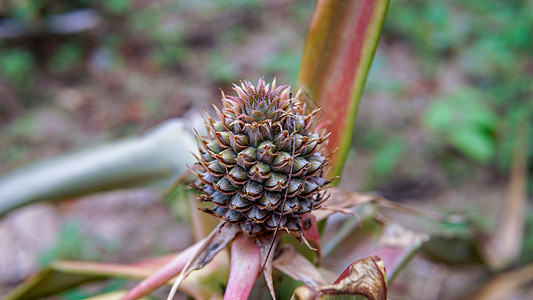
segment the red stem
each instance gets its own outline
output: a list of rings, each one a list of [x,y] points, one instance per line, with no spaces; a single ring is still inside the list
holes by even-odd
[[[243,235],[241,235],[234,240],[231,247],[231,258],[230,271],[228,283],[224,297],[225,300],[233,300],[248,299],[257,277],[260,271],[261,266],[260,259],[260,251],[254,239]]]

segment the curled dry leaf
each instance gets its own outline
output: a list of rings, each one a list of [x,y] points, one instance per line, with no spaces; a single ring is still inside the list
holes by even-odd
[[[197,252],[193,255],[191,259],[183,269],[174,283],[167,299],[173,299],[174,295],[182,282],[191,272],[202,268],[210,262],[218,252],[225,248],[227,244],[233,240],[241,231],[237,224],[226,223],[221,223],[218,227],[214,229],[201,245]]]
[[[259,248],[261,257],[261,265],[263,269],[263,273],[268,287],[271,295],[274,300],[276,299],[273,282],[272,274],[273,256],[274,256],[280,240],[279,237],[274,240],[274,234],[264,234],[256,237],[256,243]],[[270,253],[273,249],[274,253]]]
[[[301,300],[327,299],[328,296],[339,295],[359,295],[371,300],[383,300],[387,299],[387,293],[386,274],[384,265],[381,259],[377,256],[372,256],[357,261],[348,267],[332,285],[312,286],[302,286],[296,289],[292,299]]]
[[[371,195],[367,195],[355,193],[343,190],[339,188],[333,188],[328,189],[329,198],[327,202],[327,208],[323,209],[316,210],[312,212],[318,222],[325,219],[339,210],[351,208],[366,204],[373,201],[378,197]]]
[[[280,253],[273,263],[275,267],[296,280],[301,281],[307,285],[317,287],[325,285],[325,282],[318,270],[315,266],[299,253],[290,245],[285,245],[280,249]]]
[[[362,194],[344,190],[339,188],[333,187],[328,189],[328,194],[329,198],[325,205],[320,209],[312,212],[318,221],[322,220],[337,212],[342,212],[348,214],[352,214],[354,213],[348,210],[366,204],[372,204],[379,209],[379,213],[384,213],[385,209],[399,213],[427,219],[435,221],[442,221],[445,219],[445,215],[438,213],[422,210],[415,207],[393,202],[377,195]],[[394,219],[396,218],[389,217],[389,219]]]

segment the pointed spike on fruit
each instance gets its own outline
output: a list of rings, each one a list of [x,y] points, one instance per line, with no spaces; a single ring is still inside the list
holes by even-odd
[[[290,91],[290,87],[285,88],[282,92],[281,91],[280,98],[283,99],[289,100]]]
[[[238,102],[232,99],[223,99],[223,100],[225,107],[225,108],[238,107],[239,107],[239,106]],[[228,104],[230,105],[227,105]]]
[[[299,99],[303,98],[304,91],[303,87],[300,87],[296,92],[294,98]]]
[[[246,93],[242,90],[245,89],[243,85],[242,86],[242,83],[240,87],[234,84],[233,88],[236,93],[237,93],[238,97],[243,98],[247,97],[246,96]]]
[[[206,124],[213,124],[214,122],[214,120],[213,120],[205,107],[203,107],[205,117],[206,117],[209,122],[206,122]],[[211,103],[211,105],[215,106],[214,105],[214,104]]]

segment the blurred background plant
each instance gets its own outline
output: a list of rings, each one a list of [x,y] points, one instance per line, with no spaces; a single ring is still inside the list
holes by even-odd
[[[192,116],[210,102],[219,102],[219,87],[227,92],[230,83],[241,78],[256,81],[259,76],[277,77],[279,82],[295,82],[305,33],[314,2],[279,0],[268,2],[250,0],[184,1],[115,0],[109,1],[46,1],[4,1],[0,6],[0,171],[4,173],[38,160],[112,139],[141,133],[168,118],[186,117],[199,128],[202,124]],[[519,127],[531,127],[533,88],[533,1],[441,1],[393,0],[391,4],[360,108],[351,151],[341,186],[350,191],[372,190],[390,199],[439,211],[466,211],[487,228],[493,225],[506,189]],[[42,245],[32,240],[32,230],[24,223],[33,213],[26,208],[6,218],[0,225],[0,260],[0,296],[34,271],[40,258],[46,263],[50,257],[107,261],[128,261],[184,248],[185,244],[175,241],[177,235],[193,239],[184,229],[184,208],[179,204],[173,219],[164,214],[167,206],[157,201],[157,191],[134,190],[125,196],[115,192],[60,204],[58,211],[45,210],[40,218],[49,224],[51,234]],[[465,287],[486,275],[477,268],[456,269],[416,258],[409,269],[399,277],[390,291],[400,299],[455,299],[459,282]],[[533,261],[533,213],[529,200],[521,260],[523,264]],[[34,265],[21,270],[5,259],[18,249],[28,248],[28,242],[36,251],[23,252],[36,258]],[[527,154],[526,174],[533,172],[532,129],[524,144]],[[138,224],[138,218],[147,207],[157,221]],[[106,244],[88,255],[83,244]],[[113,251],[115,245],[136,245],[127,252]],[[154,231],[161,232],[155,236],[138,239],[139,230],[147,235]],[[16,240],[14,232],[24,232],[29,238],[7,243]],[[533,186],[530,175],[526,180],[529,196]],[[69,226],[82,215],[83,224]]]

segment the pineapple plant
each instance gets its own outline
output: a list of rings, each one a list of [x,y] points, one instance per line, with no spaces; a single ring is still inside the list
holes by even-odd
[[[198,179],[191,185],[200,191],[199,200],[213,204],[211,208],[203,208],[203,210],[227,222],[238,224],[243,232],[249,237],[282,229],[290,233],[302,233],[301,217],[319,207],[324,198],[320,195],[330,182],[323,177],[324,170],[330,159],[324,148],[329,134],[317,124],[316,119],[319,109],[317,108],[308,113],[300,89],[293,98],[288,85],[276,86],[276,82],[267,83],[260,78],[256,86],[246,80],[239,85],[234,85],[235,96],[226,96],[222,93],[223,109],[215,107],[217,118],[213,119],[206,111],[205,123],[208,134],[198,136],[199,155],[193,172]]]

